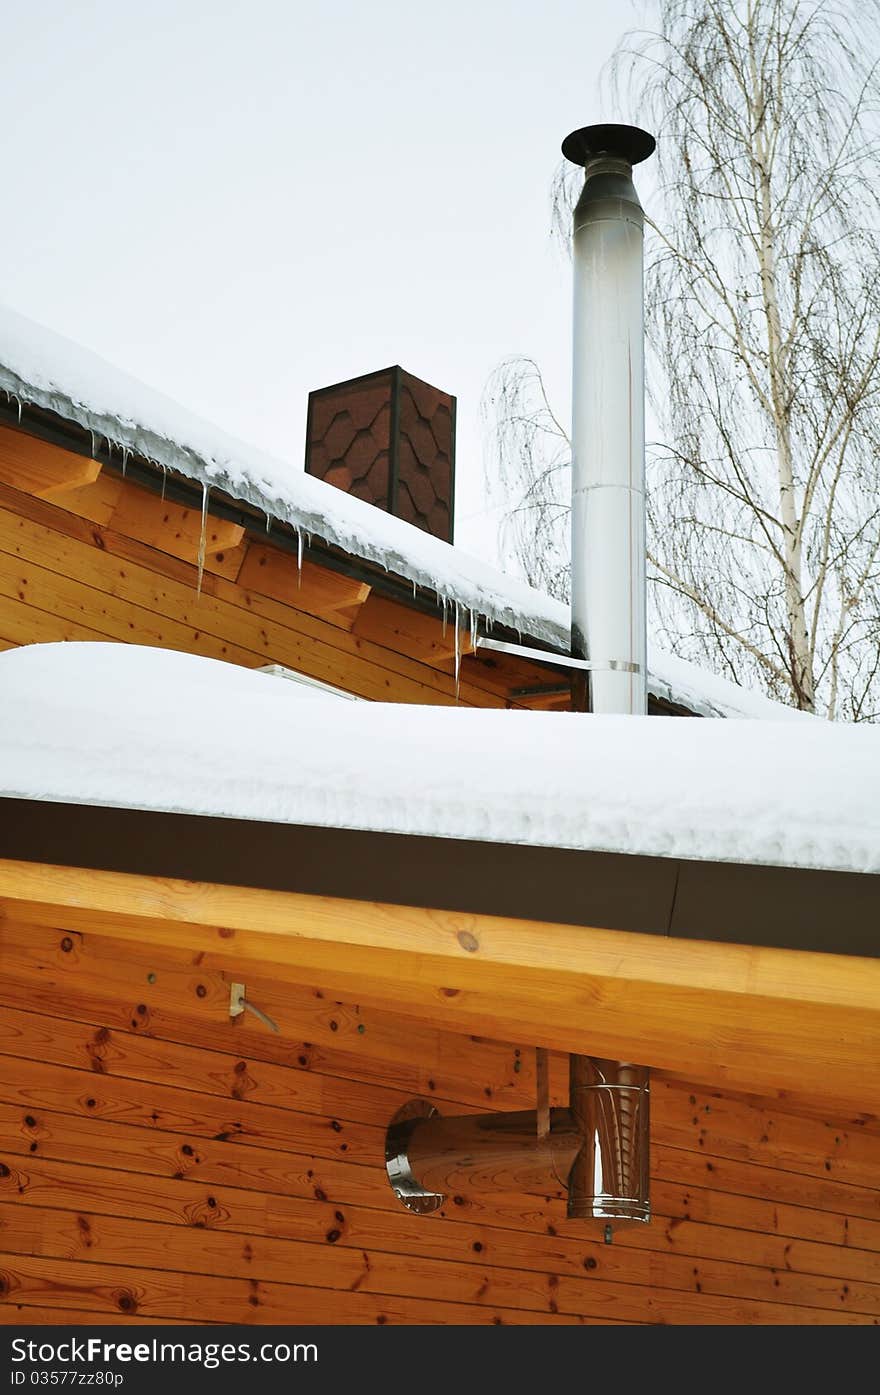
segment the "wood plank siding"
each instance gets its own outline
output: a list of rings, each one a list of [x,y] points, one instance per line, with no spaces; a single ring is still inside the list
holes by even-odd
[[[522,687],[547,685],[547,669],[498,654],[468,655],[469,637],[464,635],[461,677],[456,694],[452,631],[443,621],[376,594],[367,582],[297,558],[262,537],[209,516],[200,588],[199,577],[200,516],[123,478],[99,475],[93,483],[64,491],[69,454],[14,429],[0,426],[0,641],[3,645],[64,640],[120,641],[184,651],[253,668],[276,662],[364,698],[433,704],[496,707],[523,705],[510,694]],[[33,493],[32,449],[39,455],[39,481],[46,493],[52,451],[58,456],[59,484],[49,499]]]
[[[121,946],[100,936],[5,921],[0,938],[4,967],[0,996],[0,1269],[6,1322],[34,1321],[30,1309],[72,1322],[75,1314],[228,1322],[400,1322],[873,1323],[880,1319],[880,1124],[856,1116],[830,1121],[657,1074],[653,1088],[652,1185],[656,1217],[649,1227],[620,1228],[608,1246],[595,1226],[566,1222],[561,1197],[495,1196],[427,1218],[412,1217],[394,1200],[383,1171],[384,1130],[393,1112],[412,1095],[429,1095],[443,1112],[533,1106],[536,1059],[532,1048],[442,1032],[395,1014],[337,1002],[327,990],[248,980],[248,997],[278,1018],[281,1035],[228,1015],[228,975],[203,969],[188,952]],[[553,1102],[564,1100],[565,1058],[552,1056]]]
[[[656,1002],[657,1057],[652,1069],[652,1224],[618,1229],[607,1245],[599,1225],[565,1220],[562,1192],[451,1198],[438,1216],[415,1217],[397,1203],[384,1176],[384,1132],[395,1110],[414,1097],[431,1098],[443,1114],[536,1106],[535,1036],[513,1030],[519,1010],[511,940],[488,936],[489,965],[461,951],[482,997],[450,996],[431,1012],[433,960],[456,964],[440,912],[419,972],[408,926],[382,925],[371,905],[338,967],[303,924],[288,963],[267,964],[264,942],[292,928],[271,922],[269,893],[249,899],[247,914],[266,908],[262,923],[228,931],[207,900],[187,920],[157,902],[125,914],[99,900],[117,873],[94,874],[92,898],[74,888],[62,915],[63,879],[31,863],[16,882],[5,862],[0,935],[0,1323],[671,1324],[877,1324],[880,1320],[880,1121],[869,1090],[859,1105],[858,1046],[876,1027],[864,962],[827,955],[827,981],[797,952],[695,944],[682,950],[681,973],[703,961],[702,980],[670,980],[670,1007],[663,1017],[661,975],[679,971],[670,940],[647,944],[639,966],[615,948],[627,932],[593,931],[594,986],[571,985],[564,1012],[547,1001],[544,1032],[604,1031],[614,1046],[634,1013],[626,979],[637,986],[638,1012]],[[276,662],[367,699],[490,707],[564,705],[564,695],[522,696],[521,689],[553,686],[554,674],[537,664],[465,651],[457,693],[452,645],[440,619],[394,598],[367,572],[298,560],[261,531],[212,517],[203,541],[200,512],[22,431],[0,426],[0,649],[57,639],[131,642],[199,654],[252,668]],[[528,986],[568,974],[577,928],[536,926]],[[774,1072],[807,1058],[801,1006],[828,1025],[828,1053],[804,1070],[799,1088],[778,1088]],[[245,980],[248,998],[279,1024],[277,1036],[248,1016],[229,1018],[230,983]],[[755,1025],[710,1014],[728,994],[754,1003]],[[549,1053],[550,1102],[566,1102],[567,1059]],[[410,980],[382,978],[380,958],[407,951]],[[701,1004],[700,1044],[688,1033],[684,998]],[[502,987],[508,994],[506,1018],[491,1013]],[[760,1018],[769,997],[779,1001],[778,1017]],[[829,1061],[849,1073],[845,1092]]]
[[[342,1000],[392,1008],[447,1030],[493,1035],[504,1040],[524,1033],[532,1043],[557,1050],[637,1060],[736,1089],[824,1099],[828,1104],[880,1114],[880,959],[695,940],[341,897],[116,872],[0,859],[0,916],[98,933],[128,944],[188,948],[208,965],[296,984],[322,982]]]

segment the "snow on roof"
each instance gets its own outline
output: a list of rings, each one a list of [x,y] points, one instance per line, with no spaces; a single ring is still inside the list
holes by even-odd
[[[746,689],[699,666],[660,649],[649,640],[648,646],[649,692],[655,697],[686,708],[704,717],[751,718],[775,721],[816,722],[815,716],[772,700],[761,693]]]
[[[780,725],[759,720],[719,722],[348,702],[273,677],[200,657],[117,644],[67,643],[23,647],[0,654],[0,796],[494,842],[856,872],[880,872],[880,729],[820,722]]]
[[[460,609],[471,629],[476,616],[569,651],[570,619],[568,607],[397,518],[306,474],[303,469],[237,440],[73,342],[0,305],[0,389],[17,402],[35,405],[75,422],[120,451],[121,460],[134,454],[246,503],[298,530],[436,593],[439,598]],[[649,692],[706,716],[798,717],[802,715],[654,648],[649,653]]]

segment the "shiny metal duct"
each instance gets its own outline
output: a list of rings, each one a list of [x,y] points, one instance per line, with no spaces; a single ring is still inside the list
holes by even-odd
[[[645,714],[647,702],[646,671],[644,401],[643,212],[632,179],[632,165],[650,155],[655,143],[648,133],[626,126],[604,125],[584,128],[569,135],[561,147],[566,158],[585,167],[585,183],[573,217],[572,542],[571,553],[572,653],[591,662],[586,698],[577,705],[595,712]]]
[[[441,1117],[432,1101],[411,1100],[394,1117],[386,1133],[386,1174],[399,1201],[416,1214],[429,1214],[440,1209],[452,1194],[460,1202],[487,1196],[519,1198],[524,1194],[550,1195],[566,1188],[568,1218],[612,1222],[649,1220],[648,1181],[649,1080],[646,1068],[573,1055],[570,1059],[570,1107],[549,1109],[548,1127],[539,1126],[539,1111]]]
[[[573,234],[574,290],[572,465],[572,656],[579,662],[572,685],[574,710],[628,714],[647,713],[644,415],[643,213],[632,179],[632,167],[652,153],[656,143],[648,133],[629,126],[601,125],[576,130],[563,142],[563,155],[585,168],[584,190],[575,209]],[[420,1215],[439,1210],[450,1194],[459,1202],[489,1194],[555,1193],[567,1189],[569,1219],[604,1221],[606,1241],[611,1239],[613,1222],[649,1220],[649,1071],[632,1063],[575,1055],[570,1057],[569,1107],[528,1112],[441,1118],[431,1102],[414,1099],[396,1114],[386,1134],[386,1170],[398,1200]]]
[[[575,131],[562,143],[564,157],[585,168],[585,183],[573,215],[574,303],[573,307],[571,625],[572,654],[590,665],[572,684],[574,709],[602,713],[645,715],[647,708],[644,380],[644,215],[632,178],[632,167],[654,151],[654,137],[635,127],[598,124]],[[646,1067],[574,1055],[570,1061],[571,1109],[586,1142],[574,1164],[569,1189],[569,1217],[649,1221],[649,1079]]]
[[[573,1055],[570,1059],[571,1116],[584,1143],[573,1163],[569,1177],[568,1218],[646,1222],[650,1220],[649,1162],[649,1072],[647,1068],[609,1060]]]

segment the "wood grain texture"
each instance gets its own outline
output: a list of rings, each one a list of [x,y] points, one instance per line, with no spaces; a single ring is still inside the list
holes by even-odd
[[[33,1302],[0,1302],[0,1326],[46,1326],[57,1325],[94,1328],[97,1320],[95,1312],[84,1309],[44,1306]],[[113,1326],[155,1327],[155,1318],[115,1312],[112,1319]],[[175,1327],[193,1325],[188,1319],[162,1318],[163,1325]],[[199,1325],[209,1326],[214,1325],[208,1319],[200,1319]]]
[[[251,541],[238,578],[239,585],[244,589],[286,604],[298,610],[327,619],[347,630],[351,630],[355,616],[370,594],[370,584],[317,565],[305,559],[296,567],[292,566],[290,556],[276,547]]]
[[[48,498],[94,482],[101,472],[101,463],[88,456],[65,450],[38,439],[17,428],[0,425],[0,481],[15,489],[33,494],[40,498]]]
[[[393,1294],[470,1300],[552,1312],[554,1302],[579,1313],[594,1311],[631,1320],[681,1320],[686,1296],[693,1296],[690,1321],[820,1321],[817,1313],[789,1311],[791,1304],[872,1320],[877,1315],[880,1286],[848,1276],[845,1280],[802,1274],[785,1265],[778,1270],[739,1262],[651,1252],[615,1250],[582,1239],[580,1272],[559,1253],[566,1241],[557,1242],[552,1269],[533,1262],[536,1246],[520,1238],[519,1252],[529,1268],[511,1269],[505,1263],[515,1246],[497,1247],[489,1241],[454,1259],[420,1257],[418,1231],[406,1246],[381,1215],[324,1202],[275,1203],[243,1190],[200,1195],[193,1185],[155,1182],[146,1190],[136,1175],[62,1164],[50,1166],[28,1158],[5,1175],[14,1202],[0,1205],[1,1246],[11,1252],[119,1263],[136,1253],[140,1267],[283,1280],[287,1274],[307,1269],[312,1286],[332,1288],[366,1287]],[[436,1224],[437,1243],[458,1228]],[[200,1229],[198,1245],[191,1243],[190,1227]],[[779,1312],[763,1310],[764,1303],[785,1305]],[[89,1195],[99,1204],[86,1215]],[[723,1302],[707,1304],[704,1292]],[[745,1300],[744,1308],[727,1300]]]
[[[202,595],[249,612],[252,623],[258,618],[291,628],[319,643],[328,643],[352,660],[370,660],[403,680],[393,700],[455,701],[451,623],[443,636],[443,622],[395,601],[381,599],[382,619],[374,636],[348,635],[368,598],[379,603],[368,584],[305,559],[300,569],[290,552],[250,532],[234,546],[238,526],[221,521],[209,512]],[[71,578],[80,577],[101,588],[106,581],[90,578],[87,556],[71,543],[83,545],[182,586],[185,595],[176,594],[175,605],[194,603],[197,575],[193,538],[198,511],[169,504],[129,480],[102,473],[93,484],[67,489],[50,503],[0,483],[0,504],[4,514],[40,529],[38,554],[30,559]],[[505,655],[471,655],[465,636],[459,702],[479,705],[547,706],[545,698],[510,699],[514,689],[542,686],[549,672],[540,665]],[[419,682],[435,697],[419,699],[406,696],[408,680]],[[11,525],[0,517],[0,547]],[[252,641],[238,639],[239,647],[257,648]]]
[[[118,475],[103,470],[96,480],[89,484],[66,490],[52,501],[60,509],[96,523],[107,525],[119,503],[120,498],[126,487],[126,481]]]
[[[330,1290],[294,1283],[261,1283],[257,1280],[201,1274],[196,1284],[191,1274],[168,1270],[150,1270],[131,1265],[109,1265],[36,1257],[0,1254],[0,1302],[36,1303],[48,1308],[86,1307],[111,1323],[117,1313],[146,1315],[159,1322],[169,1317],[198,1322],[207,1314],[212,1321],[236,1324],[325,1324],[336,1325],[396,1323],[478,1325],[490,1323],[575,1325],[592,1322],[607,1322],[608,1318],[503,1308],[457,1301],[389,1296],[356,1290]],[[851,1316],[834,1315],[833,1321],[858,1321]]]
[[[335,1115],[356,1122],[371,1122],[392,1113],[400,1103],[400,1091],[372,1083],[348,1080],[343,1084],[334,1076],[271,1062],[252,1060],[237,1053],[203,1048],[83,1023],[7,1008],[0,1015],[0,1055],[81,1068],[97,1075],[155,1083],[184,1092],[275,1109]]]
[[[447,622],[401,606],[386,598],[373,594],[362,607],[353,626],[356,635],[388,648],[411,654],[432,667],[444,666],[452,662],[458,645],[459,654],[469,654],[473,648],[473,638],[469,631],[462,628],[464,613],[459,617],[459,634],[456,640],[456,615],[454,607]]]
[[[207,511],[203,524],[201,511],[170,502],[143,488],[130,484],[121,491],[118,503],[109,521],[109,527],[115,532],[135,536],[148,545],[197,566],[201,550],[204,565],[210,559],[212,571],[234,580],[241,567],[246,552],[242,545],[246,532],[242,526],[218,518]]]
[[[142,636],[140,619],[134,630],[109,637],[149,644],[150,627],[173,635],[165,621],[181,623],[214,645],[226,645],[231,661],[246,664],[277,662],[368,698],[444,704],[506,705],[499,693],[470,680],[461,684],[457,698],[453,678],[416,659],[347,633],[348,619],[335,609],[330,620],[296,608],[291,600],[280,601],[243,587],[221,574],[226,564],[215,566],[219,553],[207,559],[200,593],[195,564],[154,546],[0,484],[0,550],[57,578],[66,603],[101,612],[106,595],[148,612]],[[273,570],[286,568],[293,583],[298,580],[297,558],[283,552]],[[52,609],[54,582],[43,586],[43,607]],[[236,653],[259,655],[258,660],[235,657]]]
[[[0,979],[0,1001],[16,1007],[25,999],[34,1011],[243,1054],[348,1078],[384,1083],[414,1095],[429,1095],[486,1107],[489,1101],[527,1109],[534,1099],[534,1056],[524,1046],[446,1032],[392,1012],[339,1001],[321,986],[301,986],[248,976],[250,998],[281,1026],[281,1036],[269,1032],[248,1014],[229,1020],[229,991],[235,975],[197,963],[198,956],[178,948],[119,943],[102,936],[0,920],[0,952],[5,976]],[[566,1089],[560,1068],[560,1097],[553,1102],[564,1103]]]
[[[10,597],[0,594],[0,628],[14,646],[29,644],[77,641],[92,642],[104,642],[113,637],[87,626],[55,614],[44,612],[33,606],[20,594]]]
[[[248,1062],[239,1073],[230,1054],[67,1019],[4,1008],[0,1034],[10,1068],[0,1071],[0,1244],[8,1256],[0,1265],[10,1301],[40,1308],[200,1320],[311,1321],[593,1321],[743,1323],[874,1322],[880,1313],[880,1223],[876,1187],[834,1180],[823,1167],[821,1125],[813,1119],[794,1119],[802,1163],[814,1149],[810,1173],[732,1157],[754,1133],[743,1102],[705,1098],[671,1084],[660,1092],[656,1114],[660,1131],[681,1138],[682,1146],[655,1144],[653,1189],[659,1218],[648,1228],[620,1229],[612,1248],[587,1226],[565,1224],[561,1199],[523,1198],[505,1211],[496,1196],[464,1209],[451,1200],[442,1218],[413,1218],[394,1202],[382,1170],[382,1139],[395,1092],[271,1062]],[[682,1109],[722,1120],[716,1135],[689,1136]],[[235,1096],[241,1074],[257,1080],[267,1066],[265,1102]],[[871,1147],[880,1154],[880,1140],[860,1135],[859,1166],[870,1183]],[[364,1117],[360,1124],[321,1113],[327,1089],[346,1113]],[[260,1297],[257,1313],[243,1313],[241,1286]],[[299,1271],[309,1273],[308,1297],[287,1280]],[[282,1101],[284,1070],[291,1084]],[[53,1065],[48,1056],[79,1063]]]
[[[125,1217],[0,1203],[0,1247],[8,1253],[107,1264],[127,1264],[136,1256],[139,1270],[182,1272],[282,1284],[307,1273],[311,1288],[470,1303],[542,1313],[565,1312],[643,1321],[649,1312],[659,1320],[674,1319],[688,1301],[695,1321],[711,1322],[720,1316],[745,1321],[822,1321],[821,1309],[830,1309],[851,1321],[872,1320],[880,1310],[880,1285],[851,1281],[844,1283],[783,1271],[777,1274],[747,1265],[707,1260],[694,1264],[690,1258],[635,1252],[608,1260],[608,1272],[581,1270],[580,1275],[543,1273],[531,1268],[507,1268],[483,1254],[461,1263],[330,1241],[310,1243],[250,1231],[223,1231],[201,1226],[197,1246],[186,1226],[161,1223],[147,1225]]]
[[[302,983],[324,982],[342,998],[387,1004],[448,1030],[480,1032],[503,1040],[518,1036],[559,1051],[577,1051],[639,1061],[683,1074],[696,1056],[718,1085],[758,1093],[770,1087],[822,1095],[832,1077],[840,1110],[880,1111],[880,960],[694,941],[495,917],[6,861],[0,864],[0,906],[11,919],[96,931],[119,940],[182,947],[218,959],[243,975],[254,970]]]
[[[425,1252],[449,1253],[442,1246],[460,1244],[439,1227],[427,1227],[400,1208],[373,1160],[340,1154],[322,1159],[313,1154],[288,1152],[256,1135],[237,1134],[221,1138],[192,1132],[175,1133],[162,1115],[125,1123],[103,1108],[103,1095],[80,1113],[62,1113],[65,1084],[73,1101],[80,1081],[68,1071],[42,1087],[52,1109],[42,1099],[0,1105],[0,1146],[9,1153],[253,1190],[306,1200],[323,1199],[358,1211],[363,1207],[382,1211],[393,1248],[426,1247]],[[864,1195],[830,1182],[805,1197],[796,1178],[780,1173],[769,1186],[766,1169],[746,1164],[693,1168],[687,1152],[659,1147],[653,1153],[652,1201],[659,1228],[634,1227],[621,1231],[615,1244],[618,1248],[653,1248],[683,1254],[726,1256],[806,1272],[876,1279],[880,1246],[880,1218],[870,1219],[877,1200],[870,1188]],[[528,1231],[534,1262],[546,1252],[547,1267],[563,1266],[567,1227],[560,1201],[520,1197],[512,1204],[487,1192],[475,1205],[455,1200],[445,1210],[446,1218],[465,1229],[456,1232],[465,1248],[522,1244],[509,1232]],[[588,1228],[570,1250],[571,1261],[579,1271],[585,1255],[580,1245],[594,1237]],[[767,1189],[778,1193],[772,1202],[762,1195]]]
[[[6,863],[0,870],[0,1323],[148,1323],[871,1324],[880,1321],[880,970],[875,961],[673,941],[610,932]],[[195,587],[201,518],[104,471],[88,483],[55,448],[14,443],[20,458],[40,459],[54,502],[34,497],[41,480],[4,475],[0,459],[0,646],[56,639],[133,639],[255,666],[276,661],[369,698],[454,704],[450,632],[354,581],[284,553],[269,540],[210,518],[201,597]],[[534,1043],[548,1047],[548,1100],[564,1103],[567,1049],[639,1056],[652,1066],[652,1225],[617,1229],[611,1246],[596,1225],[566,1222],[562,1191],[449,1197],[439,1216],[419,1219],[399,1206],[384,1177],[384,1132],[391,1114],[412,1095],[430,1096],[445,1113],[535,1108]],[[463,658],[460,700],[478,706],[510,706],[512,689],[548,681],[543,668],[481,653]],[[280,1036],[228,1015],[229,982],[246,979],[249,996],[280,1022]]]
[[[147,1092],[135,1081],[18,1058],[9,1058],[3,1064],[9,1078],[2,1091],[6,1100],[30,1111],[33,1106],[74,1111],[83,1115],[229,1141],[257,1141],[272,1147],[327,1158],[338,1156],[374,1162],[382,1158],[384,1127],[356,1123],[289,1108],[283,1109],[243,1100],[204,1095],[158,1083]]]
[[[138,1100],[128,1082],[100,1081],[67,1069],[21,1062],[0,1130],[3,1146],[13,1152],[232,1186],[240,1186],[310,1199],[314,1196],[400,1213],[382,1172],[378,1147],[383,1118],[375,1134],[375,1151],[351,1149],[348,1129],[308,1129],[308,1121],[290,1116],[286,1129],[272,1129],[274,1121],[237,1109],[237,1119],[218,1118],[215,1107],[156,1086]],[[776,1169],[698,1156],[658,1144],[653,1147],[653,1201],[658,1214],[671,1222],[663,1244],[684,1250],[693,1225],[747,1230],[773,1237],[774,1263],[790,1263],[790,1247],[784,1252],[775,1239],[812,1241],[822,1245],[880,1251],[880,1225],[875,1188],[858,1189],[829,1180],[812,1180]],[[455,1197],[446,1212],[451,1219],[471,1224],[543,1230],[548,1221],[565,1232],[561,1187],[556,1198],[497,1199],[491,1191],[469,1203]],[[621,1232],[620,1245],[652,1245],[655,1232],[637,1227]],[[837,1273],[826,1258],[817,1272]],[[419,1224],[417,1232],[426,1237],[433,1232]]]
[[[137,605],[127,596],[119,596],[87,587],[81,579],[63,577],[47,569],[0,551],[0,604],[21,603],[23,619],[32,623],[31,610],[53,617],[69,628],[64,637],[77,638],[79,629],[120,642],[131,643],[195,654],[253,668],[266,661],[263,654],[236,646],[201,630],[191,623],[186,613],[179,620],[162,614],[143,597],[145,604]]]

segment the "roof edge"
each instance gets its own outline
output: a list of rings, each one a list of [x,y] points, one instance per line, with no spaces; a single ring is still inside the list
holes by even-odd
[[[0,848],[5,859],[323,896],[636,932],[675,938],[879,958],[880,948],[874,928],[880,920],[880,875],[874,874],[668,858],[266,822],[0,797]]]

